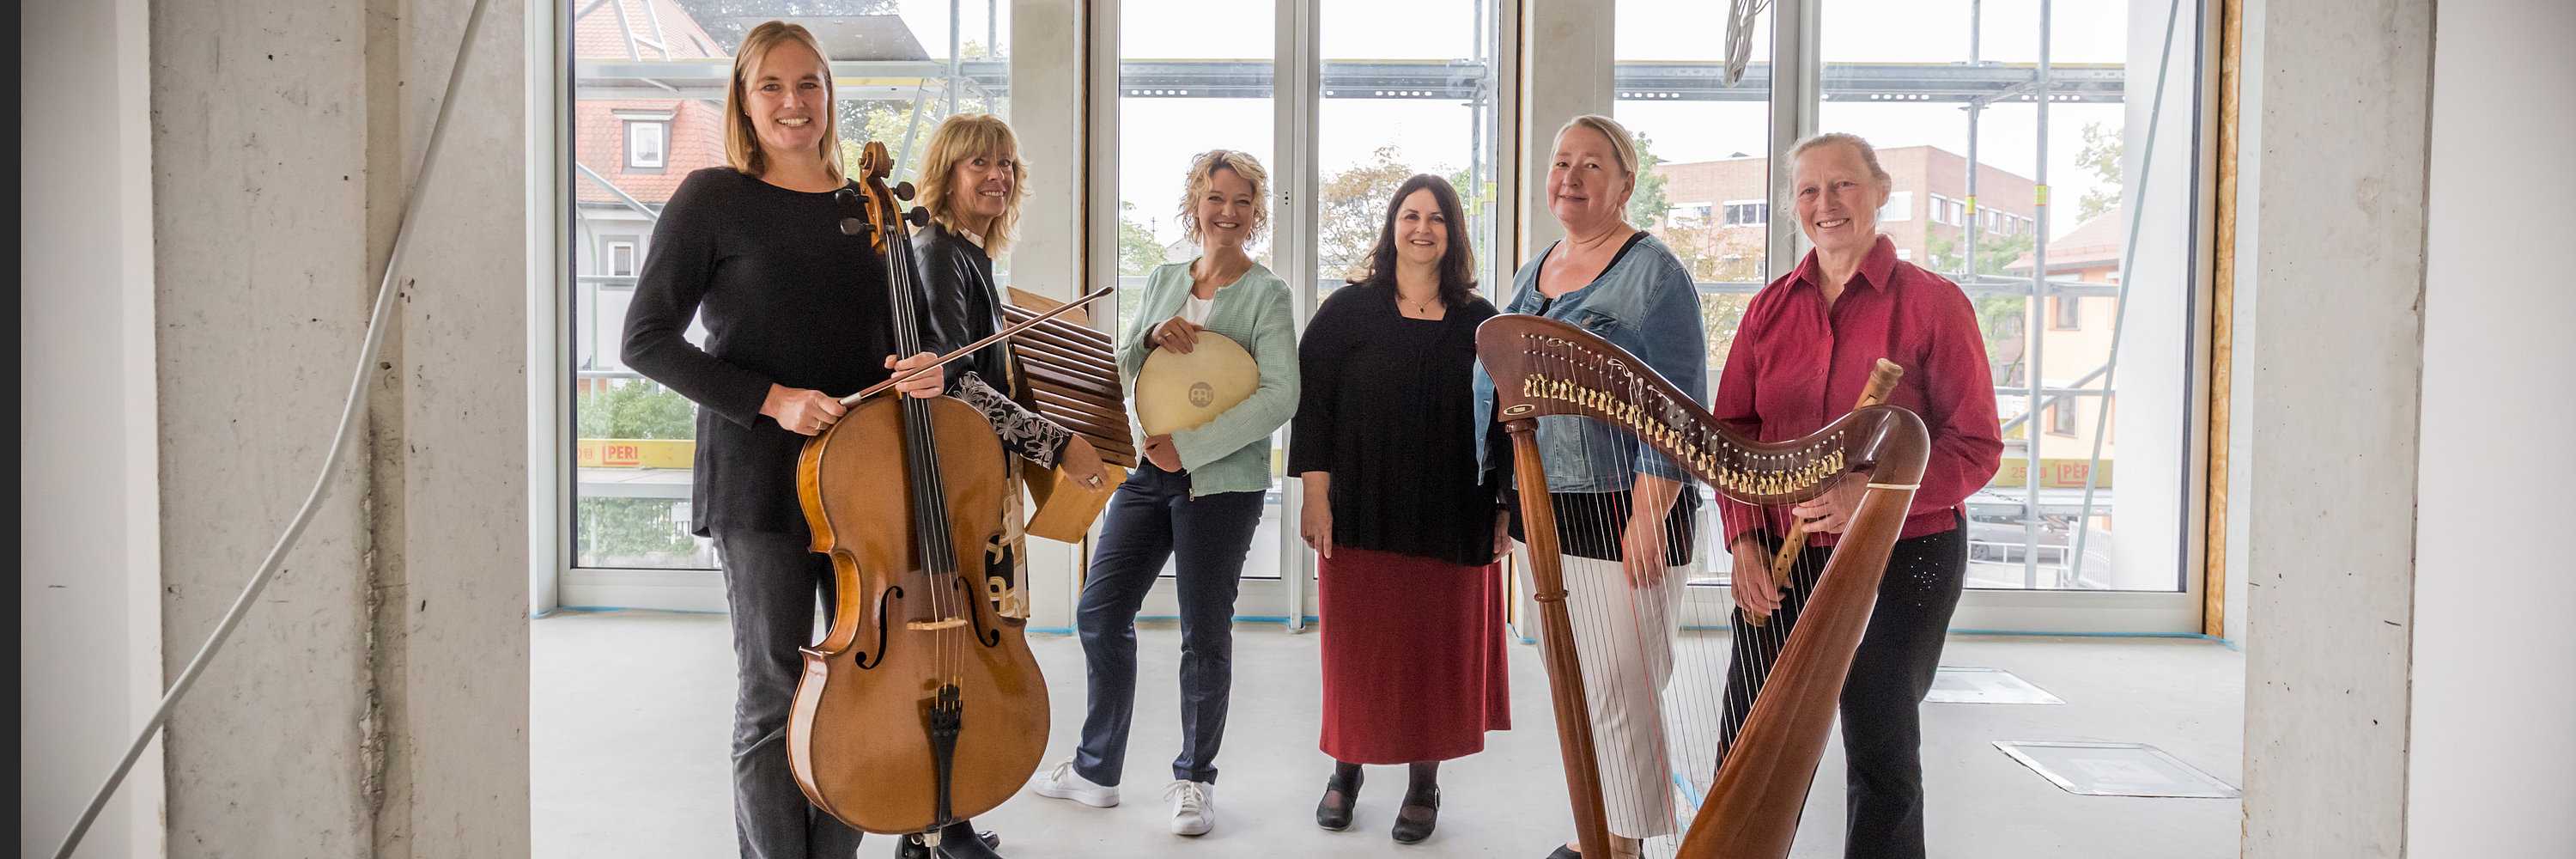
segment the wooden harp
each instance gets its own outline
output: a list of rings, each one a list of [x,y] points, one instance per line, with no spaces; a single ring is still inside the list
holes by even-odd
[[[1805,438],[1766,443],[1738,436],[1633,355],[1575,326],[1542,317],[1503,314],[1484,323],[1478,331],[1478,356],[1496,385],[1496,415],[1510,435],[1541,636],[1580,849],[1586,857],[1611,857],[1603,769],[1614,765],[1597,746],[1582,654],[1572,630],[1558,520],[1539,439],[1540,421],[1597,421],[1619,431],[1609,437],[1651,446],[1721,498],[1772,509],[1816,497],[1848,473],[1866,475],[1867,491],[1808,595],[1803,618],[1789,634],[1738,732],[1719,741],[1725,759],[1699,761],[1706,778],[1686,775],[1688,761],[1675,759],[1666,777],[1694,785],[1672,804],[1673,828],[1653,835],[1647,852],[1699,859],[1777,859],[1788,856],[1802,807],[1828,740],[1845,676],[1868,623],[1881,577],[1924,467],[1929,438],[1919,416],[1886,404],[1860,408]],[[1722,733],[1721,715],[1702,706],[1671,708],[1667,719],[1696,723],[1675,730]],[[1726,527],[1700,542],[1723,546]],[[1652,694],[1669,700],[1671,691],[1658,687]],[[1737,626],[1734,636],[1762,634]],[[1608,780],[1636,783],[1623,773]]]
[[[1025,407],[1084,437],[1097,451],[1106,467],[1104,485],[1095,490],[1077,485],[1056,470],[1023,463],[1023,480],[1035,503],[1025,533],[1062,542],[1080,542],[1125,474],[1138,464],[1112,339],[1089,327],[1086,310],[1076,309],[1042,322],[1009,338],[1013,380],[1008,393]],[[1002,311],[1005,325],[1016,325],[1063,306],[1061,302],[1012,287]]]

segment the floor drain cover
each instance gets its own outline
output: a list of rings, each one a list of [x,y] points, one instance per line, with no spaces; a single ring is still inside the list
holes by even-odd
[[[2238,798],[2240,791],[2155,748],[2141,744],[2109,743],[1996,741],[1996,747],[2066,791],[2082,795],[2199,798]]]
[[[2031,704],[2054,705],[2065,704],[2063,700],[2003,669],[1975,667],[1940,666],[1926,701],[1933,703],[2006,704]]]

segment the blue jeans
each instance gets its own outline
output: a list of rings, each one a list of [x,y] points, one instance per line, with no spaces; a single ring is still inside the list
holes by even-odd
[[[1175,559],[1183,641],[1180,669],[1182,749],[1173,766],[1174,779],[1213,782],[1217,772],[1212,762],[1221,743],[1230,697],[1231,675],[1231,624],[1241,571],[1264,505],[1262,491],[1213,493],[1192,499],[1188,472],[1168,472],[1141,462],[1108,505],[1102,535],[1078,605],[1078,625],[1087,664],[1088,707],[1074,762],[1075,771],[1096,785],[1120,784],[1133,713],[1137,667],[1133,620],[1167,559]]]

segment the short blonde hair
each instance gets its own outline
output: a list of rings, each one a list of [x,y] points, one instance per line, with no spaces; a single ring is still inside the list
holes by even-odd
[[[1833,145],[1846,145],[1854,148],[1859,154],[1872,178],[1879,186],[1879,198],[1883,206],[1892,191],[1892,178],[1881,166],[1873,146],[1860,136],[1845,132],[1829,132],[1812,136],[1794,144],[1790,152],[1792,164],[1812,150]]]
[[[1609,116],[1587,114],[1574,117],[1556,132],[1555,138],[1560,139],[1568,132],[1579,127],[1589,129],[1604,136],[1612,147],[1615,161],[1623,176],[1634,179],[1637,174],[1639,160],[1633,137],[1624,127]]]
[[[988,255],[998,255],[1009,243],[1026,189],[1027,171],[1019,159],[1019,148],[1013,131],[1003,120],[988,114],[955,114],[941,123],[928,145],[919,175],[919,198],[934,220],[952,230],[959,229],[950,184],[956,164],[978,156],[1011,160],[1014,181],[1003,212],[987,227],[983,247]]]
[[[756,27],[745,37],[736,54],[726,98],[726,156],[728,165],[747,175],[762,176],[769,167],[748,111],[746,89],[749,76],[770,50],[789,41],[803,44],[819,58],[825,57],[818,40],[803,26],[773,19]],[[838,106],[827,58],[822,72],[823,98],[820,110],[823,133],[816,153],[829,175],[838,182],[846,178],[837,125]]]
[[[1259,238],[1269,225],[1269,212],[1267,200],[1267,174],[1259,161],[1250,154],[1234,150],[1216,149],[1201,153],[1194,157],[1179,208],[1179,217],[1186,239],[1195,245],[1200,241],[1202,230],[1195,211],[1196,203],[1212,186],[1214,174],[1219,170],[1231,170],[1253,186],[1254,212],[1249,238]]]

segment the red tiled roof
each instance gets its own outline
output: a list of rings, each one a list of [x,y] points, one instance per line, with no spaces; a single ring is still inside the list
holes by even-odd
[[[705,30],[674,0],[609,0],[610,5],[604,4],[575,21],[573,56],[580,59],[630,59],[624,32],[632,32],[636,38],[635,51],[645,60],[665,59],[662,51],[649,44],[657,20],[670,59],[726,58],[722,45]],[[627,29],[620,28],[621,10]]]
[[[633,100],[575,102],[574,132],[576,160],[642,202],[658,205],[667,201],[681,180],[694,170],[725,164],[721,109],[699,101],[679,99],[639,99]],[[574,57],[584,59],[629,59],[627,33],[635,35],[634,50],[646,60],[662,60],[666,48],[671,59],[720,59],[726,56],[720,43],[674,0],[609,0],[574,22]],[[615,115],[623,110],[671,114],[671,125],[664,170],[657,172],[624,173],[626,151],[625,120]],[[580,202],[615,203],[619,198],[587,177],[576,174],[576,197]],[[651,44],[656,22],[662,35],[660,49]]]
[[[2048,243],[2049,269],[2053,272],[2118,265],[2125,234],[2125,227],[2122,207],[2114,206],[2101,215],[2080,225],[2073,231]],[[2027,272],[2033,265],[2033,255],[2026,252],[2004,268],[2006,272]]]
[[[574,130],[577,160],[641,202],[658,205],[667,202],[679,183],[693,170],[725,164],[722,111],[699,100],[576,101]],[[664,171],[625,173],[625,121],[615,115],[621,111],[669,113],[672,118]],[[580,202],[618,203],[617,196],[577,172],[576,195]]]

